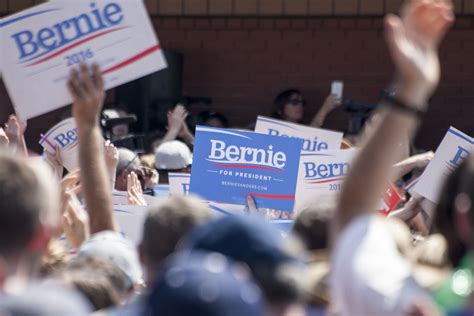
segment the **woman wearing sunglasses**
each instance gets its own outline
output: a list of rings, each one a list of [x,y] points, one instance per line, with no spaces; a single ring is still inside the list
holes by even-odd
[[[282,92],[274,99],[274,111],[272,115],[274,118],[294,123],[303,123],[305,116],[305,110],[306,102],[300,90],[295,89],[290,89]],[[312,120],[309,126],[316,127],[320,127],[322,126],[327,115],[338,106],[340,105],[341,101],[337,96],[330,94],[326,99],[323,105]]]

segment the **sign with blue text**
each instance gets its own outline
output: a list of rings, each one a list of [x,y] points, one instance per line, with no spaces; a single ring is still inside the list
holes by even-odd
[[[438,203],[440,193],[445,180],[450,173],[459,166],[462,162],[474,149],[474,139],[458,130],[452,127],[451,126],[437,149],[433,158],[418,181],[413,189],[415,192],[435,203]]]
[[[170,191],[171,195],[180,196],[185,196],[189,195],[190,179],[191,175],[186,173],[169,173],[168,175]]]
[[[348,149],[344,150],[331,150],[318,153],[303,153],[301,156],[297,192],[297,206],[303,205],[314,202],[314,199],[321,196],[334,195],[338,194],[341,190],[342,186],[351,164],[358,151],[355,149]]]
[[[259,116],[256,123],[255,132],[258,133],[276,136],[287,137],[294,137],[303,139],[303,152],[319,152],[325,150],[336,150],[340,149],[343,136],[343,133],[300,125],[265,117]]]
[[[70,118],[60,122],[51,128],[46,134],[42,136],[39,142],[43,149],[54,156],[57,152],[60,156],[63,165],[69,172],[79,169],[79,161],[78,152],[79,138],[76,125],[74,118]]]
[[[190,192],[196,194],[209,201],[233,204],[246,205],[246,198],[249,194],[254,197],[259,208],[267,208],[285,211],[293,211],[301,148],[303,140],[295,138],[285,138],[227,129],[222,129],[198,126],[196,132],[190,188]]]
[[[139,0],[87,0],[81,1],[55,0],[4,18],[0,23],[2,50],[2,64],[3,78],[18,115],[25,120],[56,109],[71,103],[72,99],[66,87],[71,68],[76,67],[83,62],[89,64],[94,62],[99,64],[104,77],[106,89],[112,88],[160,70],[166,67],[166,63],[143,2]]]

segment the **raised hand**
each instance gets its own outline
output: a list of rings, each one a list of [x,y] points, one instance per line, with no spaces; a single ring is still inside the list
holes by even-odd
[[[127,180],[127,184],[128,202],[132,205],[147,206],[147,202],[146,201],[143,197],[143,192],[141,184],[135,172],[132,172],[128,175]]]
[[[410,104],[422,106],[435,90],[438,84],[440,76],[440,67],[438,55],[438,46],[454,20],[452,5],[449,1],[431,0],[412,0],[404,6],[401,17],[390,14],[385,19],[386,40],[393,60],[397,69],[398,80],[395,87],[400,90],[405,102]]]
[[[79,203],[77,198],[73,192],[65,192],[63,195],[63,217],[62,226],[66,237],[68,241],[75,249],[79,249],[83,242],[87,240],[90,235],[89,218],[87,212],[83,209]]]
[[[169,111],[168,114],[168,129],[171,131],[175,131],[179,133],[182,129],[186,119],[188,115],[188,113],[183,105],[179,104],[174,108],[174,110],[173,111]]]
[[[10,115],[8,120],[5,124],[4,129],[6,134],[10,140],[12,142],[16,144],[19,142],[23,134],[23,132],[20,126],[20,124],[15,115]]]
[[[94,64],[91,70],[86,64],[81,64],[79,71],[75,69],[72,69],[70,79],[68,83],[69,90],[74,99],[73,110],[73,115],[76,121],[78,128],[86,128],[98,125],[100,114],[105,97],[104,84],[98,64]]]

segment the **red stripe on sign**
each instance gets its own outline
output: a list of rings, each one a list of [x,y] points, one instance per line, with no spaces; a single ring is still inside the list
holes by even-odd
[[[274,168],[261,166],[255,166],[237,165],[218,164],[212,164],[212,166],[214,166],[229,169],[255,169],[271,171],[277,172],[281,173],[283,171]]]
[[[341,177],[342,178],[327,179],[329,180],[314,181],[308,183],[317,184],[326,183],[339,181],[345,179],[345,177]]]
[[[32,63],[28,65],[28,67],[36,65],[47,61],[57,56],[78,46],[84,43],[92,40],[110,33],[118,31],[129,27],[119,27],[117,28],[108,30],[91,36],[79,41],[64,48],[50,55]]]
[[[128,59],[116,65],[102,71],[103,76],[104,75],[111,72],[118,70],[127,66],[161,49],[160,45],[159,44],[157,45],[152,47]]]
[[[264,194],[260,194],[247,192],[244,194],[249,195],[250,195],[254,197],[266,198],[268,199],[287,200],[294,200],[296,196],[292,195],[276,195]]]

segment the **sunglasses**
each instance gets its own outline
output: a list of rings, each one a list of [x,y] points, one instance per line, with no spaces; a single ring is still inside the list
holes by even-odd
[[[305,106],[306,104],[306,100],[293,99],[289,99],[291,100],[288,100],[287,104],[293,105],[294,106],[301,105]]]

